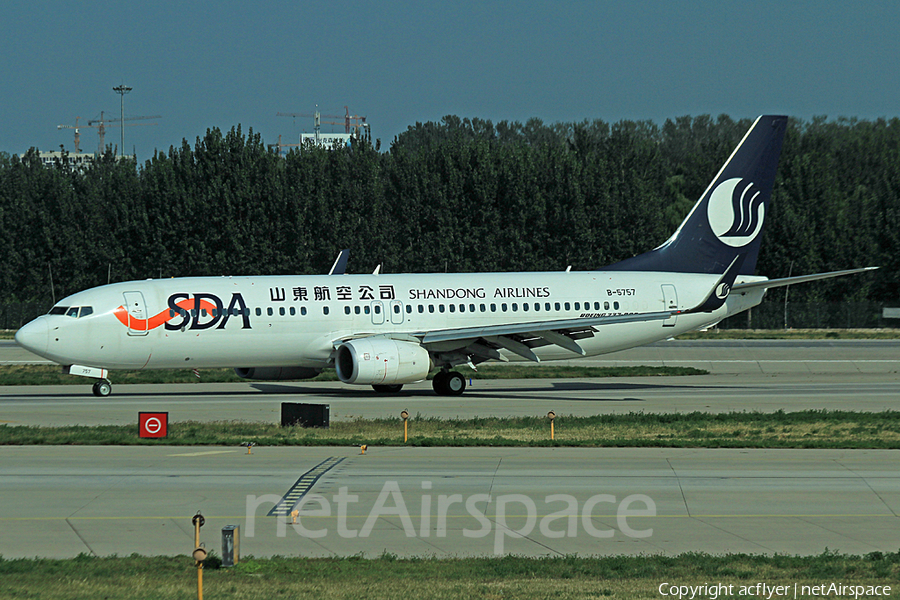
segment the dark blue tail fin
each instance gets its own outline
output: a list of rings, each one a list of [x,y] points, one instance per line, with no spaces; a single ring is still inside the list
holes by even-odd
[[[763,115],[758,118],[677,230],[666,242],[654,250],[614,264],[603,270],[713,273],[722,274],[741,255],[740,274],[753,274],[757,261],[763,224],[771,195],[788,117]]]

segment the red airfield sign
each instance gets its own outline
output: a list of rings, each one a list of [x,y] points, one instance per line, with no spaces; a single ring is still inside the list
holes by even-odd
[[[163,438],[167,437],[168,412],[139,412],[139,438]]]

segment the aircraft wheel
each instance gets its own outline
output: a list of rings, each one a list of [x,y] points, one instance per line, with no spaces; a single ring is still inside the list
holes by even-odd
[[[379,393],[397,393],[401,391],[404,385],[400,384],[397,384],[395,385],[374,385],[372,386],[375,391]]]
[[[464,376],[457,372],[449,372],[446,384],[447,395],[457,396],[462,394],[466,387],[466,382]]]
[[[104,380],[94,383],[92,387],[92,391],[95,396],[102,397],[106,397],[110,395],[112,390],[111,383],[107,381]]]
[[[435,393],[440,396],[449,395],[448,381],[449,379],[449,372],[441,370],[434,377],[432,382]]]

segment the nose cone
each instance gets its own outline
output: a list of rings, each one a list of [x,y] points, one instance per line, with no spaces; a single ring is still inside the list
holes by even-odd
[[[17,331],[15,338],[16,342],[22,347],[38,355],[44,356],[47,352],[49,340],[49,329],[45,318],[40,317],[28,323]]]

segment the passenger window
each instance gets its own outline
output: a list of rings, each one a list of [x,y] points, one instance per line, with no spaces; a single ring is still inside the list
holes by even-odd
[[[361,309],[358,305],[354,307],[354,313],[358,315],[361,314]]]
[[[422,314],[424,311],[424,306],[422,305],[418,305],[417,309],[418,311],[418,313]]]
[[[175,311],[172,309],[170,309],[169,312],[169,317],[170,319],[175,317]]]
[[[269,316],[273,316],[273,309],[272,307],[268,307],[267,310],[267,315]]]
[[[512,303],[512,310],[513,312],[517,312],[518,310],[518,304],[516,303]]]
[[[323,309],[323,313],[324,315],[328,315],[329,313],[329,308],[328,306],[324,306]]]
[[[440,313],[444,313],[445,311],[445,306],[442,304],[440,304],[438,308]]]
[[[290,306],[290,314],[291,316],[295,316],[296,314],[296,308],[292,306],[291,308]]]
[[[508,307],[506,303],[502,303],[501,306],[502,313],[503,312],[507,312]]]
[[[496,304],[492,303],[490,306],[491,313],[492,312],[496,312],[497,307]]]
[[[428,305],[428,312],[430,313],[434,313],[434,305]]]
[[[560,303],[558,302],[556,302],[554,306],[556,311],[560,311],[561,307]]]
[[[381,306],[379,305],[375,305],[374,310],[376,315],[377,314],[381,314]]]
[[[407,314],[411,314],[412,312],[412,305],[406,305],[406,310]]]
[[[485,304],[480,304],[480,312],[486,312],[486,308]]]
[[[261,308],[257,307],[255,310],[256,316],[261,316],[262,313]]]
[[[351,309],[349,306],[345,306],[344,309],[345,314],[350,315],[351,313]]]
[[[580,304],[579,302],[575,302],[574,304],[574,308],[576,311],[580,310]]]
[[[301,307],[301,315],[304,316],[307,314],[307,310],[305,306],[303,307]]]
[[[456,312],[455,311],[455,305],[451,304],[449,306],[449,311],[452,313]]]
[[[534,305],[534,309],[535,311],[539,311],[540,309],[540,303],[536,302]]]
[[[545,311],[548,311],[548,313],[551,309],[551,305],[548,301],[546,304],[545,302]]]
[[[613,306],[615,310],[619,310],[619,302],[615,301],[613,304]]]
[[[280,316],[285,316],[285,308],[280,306],[279,311]]]
[[[400,314],[401,310],[399,305],[394,305],[393,308],[394,313],[396,314]]]
[[[367,305],[365,306],[364,307],[364,312],[366,315],[370,314],[370,307],[371,306]]]
[[[604,310],[609,310],[610,306],[609,302],[607,301],[605,301],[603,307],[604,305]]]
[[[470,304],[469,307],[469,311],[471,312],[475,312],[475,306],[474,304]],[[482,313],[484,309],[483,305],[482,304]]]
[[[571,306],[569,302],[565,302],[564,304],[564,308],[566,311],[571,310]]]
[[[523,303],[523,311],[526,311],[526,313],[529,309],[529,304],[527,303]]]

